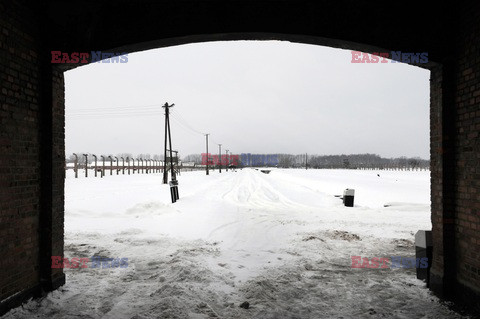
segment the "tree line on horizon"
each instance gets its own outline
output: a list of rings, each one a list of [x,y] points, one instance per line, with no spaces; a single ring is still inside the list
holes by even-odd
[[[430,161],[419,157],[408,157],[404,156],[392,158],[384,158],[377,154],[364,153],[366,154],[317,155],[295,154],[264,154],[267,155],[274,155],[278,156],[278,168],[304,168],[306,162],[308,167],[317,169],[324,168],[366,169],[373,168],[386,169],[390,168],[395,169],[429,169],[430,165]],[[132,153],[119,153],[117,154],[102,154],[107,158],[110,156],[119,158],[140,159],[144,159],[163,160],[163,155],[156,154],[142,153],[134,156]],[[184,163],[193,163],[196,165],[202,165],[202,154],[190,154],[180,159]],[[80,162],[84,159],[83,154],[88,154],[88,161],[92,162],[94,158],[92,153],[86,153],[80,152],[75,154],[77,154]],[[66,163],[73,163],[76,157],[72,154],[66,158]],[[246,166],[239,158],[239,167]]]
[[[278,163],[277,167],[284,168],[304,168],[307,161],[308,168],[343,168],[350,169],[373,168],[386,168],[409,169],[429,169],[430,165],[430,161],[417,157],[407,157],[405,156],[393,158],[384,158],[377,154],[371,154],[367,153],[363,154],[320,155],[292,154],[276,154],[278,157]],[[184,157],[182,161],[187,162],[194,163],[198,165],[202,163],[202,158],[201,154],[191,154]],[[240,157],[240,161],[239,166],[245,166]],[[264,154],[268,156],[273,154]]]

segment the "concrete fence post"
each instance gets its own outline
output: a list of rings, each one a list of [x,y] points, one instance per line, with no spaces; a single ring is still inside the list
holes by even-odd
[[[83,155],[85,158],[85,176],[87,179],[88,175],[88,154],[83,154]]]
[[[75,155],[74,168],[75,178],[78,178],[78,158],[77,154],[73,153],[74,157]]]
[[[103,164],[101,174],[101,178],[103,178],[105,174],[105,156],[101,155],[103,156],[101,156]]]
[[[92,155],[94,158],[94,164],[95,162],[94,167],[94,176],[97,177],[97,157],[96,155]]]
[[[112,156],[108,156],[108,157],[110,160],[110,175],[113,175],[113,160]]]

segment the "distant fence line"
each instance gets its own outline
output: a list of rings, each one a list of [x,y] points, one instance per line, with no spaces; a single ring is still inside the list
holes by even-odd
[[[75,178],[78,178],[79,171],[83,171],[85,177],[103,177],[108,173],[108,175],[124,175],[164,173],[164,160],[109,156],[98,156],[91,154],[82,154],[79,156],[74,153],[74,158],[73,162],[66,163],[65,170],[73,170],[75,174]],[[376,163],[370,164],[364,163],[360,164],[345,163],[319,164],[312,164],[308,163],[308,166],[296,164],[290,166],[276,165],[260,165],[256,167],[271,167],[301,169],[343,169],[366,170],[414,171],[428,171],[430,168],[428,162],[424,163],[415,163],[416,165],[401,163]],[[193,162],[185,163],[179,161],[178,157],[172,157],[175,172],[178,176],[181,171],[205,170],[207,165],[197,164]],[[170,158],[167,156],[167,171],[170,170]],[[249,167],[240,162],[238,167]],[[219,167],[215,165],[211,165],[212,170]]]
[[[430,166],[419,166],[417,167],[396,165],[394,164],[390,165],[388,164],[384,165],[380,164],[363,164],[361,165],[356,165],[347,167],[339,165],[330,165],[312,166],[314,167],[308,166],[308,169],[343,169],[366,170],[380,170],[401,171],[426,171],[430,170]],[[302,167],[305,169],[305,166]]]
[[[91,154],[84,154],[80,157],[74,153],[75,158],[74,162],[66,163],[65,170],[73,170],[75,174],[75,178],[78,178],[79,171],[84,171],[85,177],[89,177],[89,170],[93,172],[93,177],[104,177],[106,171],[109,171],[109,175],[117,175],[145,174],[162,173],[164,172],[164,161],[151,159],[134,158],[110,156],[98,156]],[[183,163],[179,162],[177,157],[172,157],[175,172],[179,175],[181,171],[187,171],[203,169],[204,168],[188,165],[183,166]],[[167,160],[167,171],[170,171],[170,157]],[[88,160],[89,155],[93,157],[93,161]]]

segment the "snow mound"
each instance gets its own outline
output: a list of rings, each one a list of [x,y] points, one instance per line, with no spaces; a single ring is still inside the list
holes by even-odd
[[[155,202],[139,203],[132,207],[127,209],[125,212],[126,215],[135,215],[136,217],[151,216],[156,216],[169,213],[175,212],[175,210],[171,207],[162,202],[156,201]]]

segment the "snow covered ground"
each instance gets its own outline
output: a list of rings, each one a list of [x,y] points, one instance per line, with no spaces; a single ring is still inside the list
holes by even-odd
[[[107,175],[103,178],[73,178],[73,172],[69,170],[66,183],[65,257],[93,257],[128,258],[128,268],[88,268],[66,269],[67,283],[60,289],[9,312],[4,318],[304,318],[386,318],[462,318],[430,293],[423,282],[416,280],[414,269],[351,269],[351,256],[373,257],[414,256],[414,235],[417,230],[430,228],[429,171],[276,170],[267,175],[251,168],[220,173],[186,172],[179,176],[179,202],[170,204],[169,186],[162,184],[162,174],[113,176]],[[338,197],[346,187],[356,189],[355,208],[344,207]],[[248,309],[239,307],[245,300],[250,304]]]

